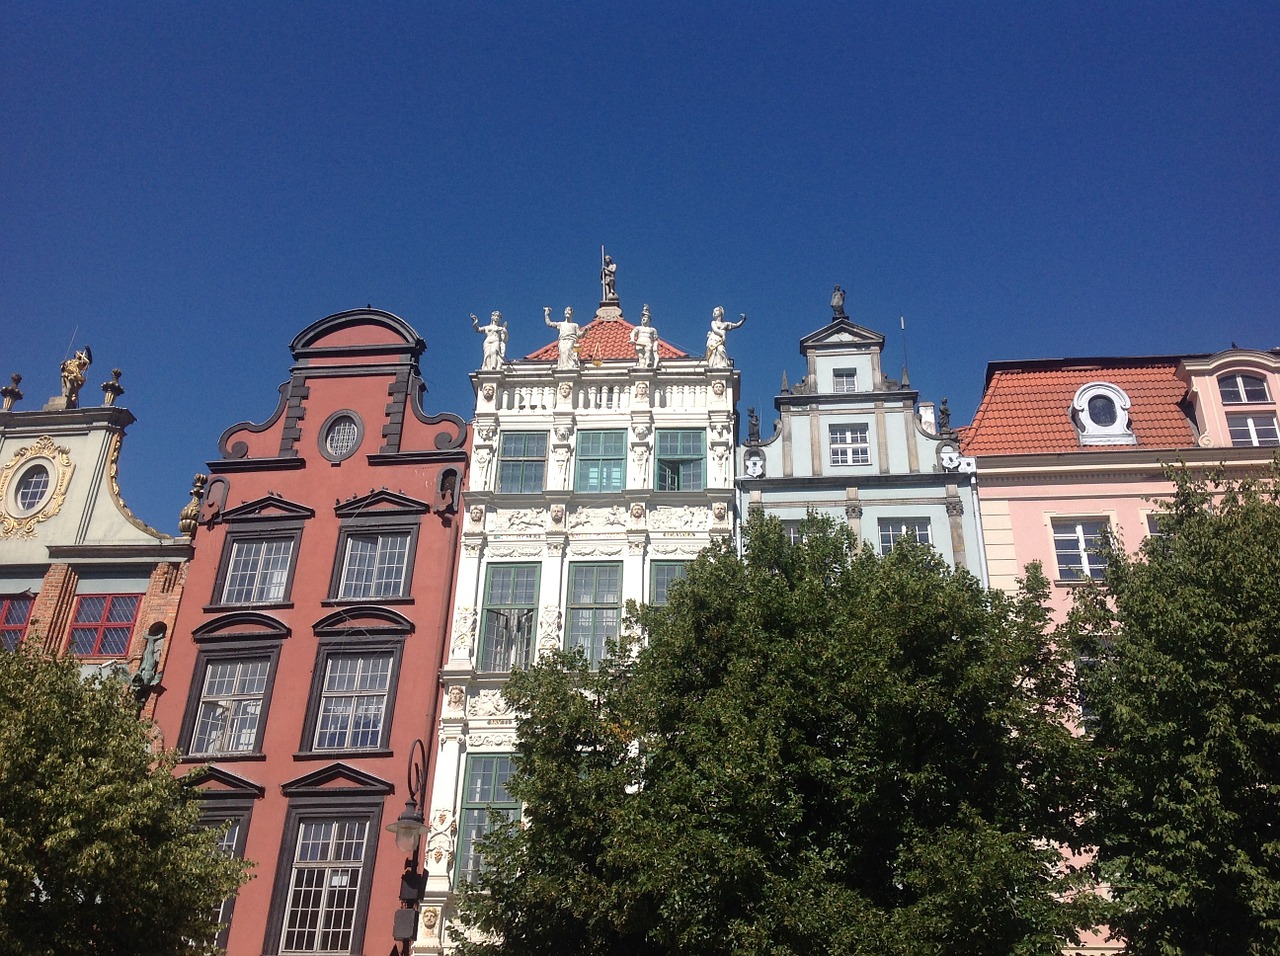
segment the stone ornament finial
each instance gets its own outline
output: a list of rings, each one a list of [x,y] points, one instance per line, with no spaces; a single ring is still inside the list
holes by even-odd
[[[706,340],[706,361],[709,368],[728,368],[733,365],[727,354],[726,347],[727,332],[739,328],[746,320],[746,314],[742,313],[738,322],[730,322],[725,320],[723,307],[717,306],[713,311],[713,316]]]
[[[108,407],[113,406],[115,401],[126,390],[120,384],[119,380],[122,374],[122,369],[116,368],[112,370],[112,380],[102,383],[101,388],[104,394],[104,399],[103,404]]]
[[[198,526],[200,502],[207,480],[207,476],[198,472],[193,478],[193,483],[190,493],[191,499],[180,512],[179,521],[179,531],[183,536],[192,537]]]
[[[470,316],[474,329],[485,336],[483,344],[482,370],[499,370],[505,362],[505,355],[508,338],[507,329],[500,312],[495,310],[491,314],[489,323],[481,326],[478,318],[473,312]]]
[[[19,373],[13,373],[11,377],[11,384],[6,386],[0,387],[0,395],[3,399],[3,411],[11,411],[15,403],[23,398],[23,393],[19,387],[22,377]]]

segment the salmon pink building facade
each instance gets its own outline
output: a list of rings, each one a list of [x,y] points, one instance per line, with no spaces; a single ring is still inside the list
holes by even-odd
[[[199,781],[209,824],[226,823],[225,850],[254,861],[253,879],[224,905],[222,944],[233,955],[385,952],[391,948],[406,859],[384,827],[396,819],[407,798],[406,770],[418,739],[431,739],[439,705],[438,676],[446,634],[459,528],[456,499],[465,477],[467,427],[457,416],[426,414],[418,363],[426,344],[408,324],[390,313],[369,309],[334,314],[304,329],[290,344],[294,362],[275,411],[263,424],[241,423],[226,429],[199,504],[186,598],[179,611],[157,716],[166,744],[179,749],[186,769],[208,764]]]

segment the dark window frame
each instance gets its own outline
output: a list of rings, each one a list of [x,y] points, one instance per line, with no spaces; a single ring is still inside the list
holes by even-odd
[[[307,951],[283,951],[281,945],[292,885],[298,839],[303,824],[307,822],[330,821],[364,821],[367,825],[361,864],[361,885],[357,892],[351,935],[351,945],[344,953],[357,954],[365,951],[365,934],[379,839],[382,833],[381,821],[385,795],[381,793],[347,795],[291,795],[282,834],[262,953],[266,956]],[[311,952],[329,953],[333,950],[312,950]]]
[[[183,762],[204,762],[215,761],[219,763],[242,760],[263,760],[264,756],[261,745],[270,711],[272,694],[277,673],[283,636],[274,634],[264,639],[250,639],[220,640],[199,648],[194,666],[179,737]],[[203,696],[204,682],[210,664],[231,661],[257,660],[266,659],[269,665],[254,746],[251,750],[222,753],[192,753],[190,749]]]
[[[199,825],[208,828],[217,827],[234,820],[237,826],[235,843],[231,849],[233,859],[244,860],[248,831],[251,821],[255,797],[234,792],[228,796],[222,796],[220,791],[206,791],[201,793],[202,806],[199,817]],[[226,949],[239,888],[237,888],[220,904],[218,916],[225,917],[225,924],[215,937],[215,944]]]
[[[341,756],[379,756],[391,754],[390,739],[406,635],[383,633],[372,634],[364,630],[319,635],[301,738],[295,759],[336,759]],[[379,741],[375,747],[316,748],[315,739],[329,662],[332,658],[387,654],[391,654],[391,665]]]
[[[412,584],[422,514],[428,513],[430,507],[424,503],[415,501],[412,505],[348,515],[339,514],[341,521],[326,604],[342,604],[411,602]],[[364,537],[381,536],[408,534],[404,567],[398,592],[394,594],[374,594],[363,596],[346,596],[342,594],[351,540]]]
[[[239,607],[254,608],[292,608],[292,593],[300,551],[301,537],[306,519],[298,516],[287,517],[250,520],[228,524],[210,601],[205,610],[220,610]],[[261,602],[226,602],[225,595],[236,543],[259,542],[292,539],[289,565],[282,597],[278,600]]]
[[[353,410],[344,408],[336,411],[329,415],[322,424],[318,432],[317,445],[321,456],[334,465],[353,457],[364,442],[365,428],[361,416]],[[353,420],[356,432],[354,440],[349,450],[342,454],[335,454],[329,447],[330,434],[336,423],[343,418]]]

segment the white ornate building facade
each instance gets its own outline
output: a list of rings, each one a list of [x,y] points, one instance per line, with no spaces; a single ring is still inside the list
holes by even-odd
[[[579,328],[568,309],[562,322],[544,321],[557,330],[558,341],[518,361],[505,361],[506,330],[496,312],[487,327],[483,367],[471,375],[476,396],[472,458],[448,658],[441,672],[443,689],[426,854],[426,884],[416,953],[449,953],[460,929],[452,923],[455,889],[483,865],[475,843],[497,820],[514,818],[520,810],[504,789],[516,740],[515,718],[500,695],[508,675],[550,649],[580,647],[590,661],[598,661],[624,621],[626,602],[663,602],[669,586],[704,547],[733,533],[735,408],[740,383],[723,347],[730,324],[715,310],[706,356],[698,359],[658,339],[646,307],[640,325],[628,323],[610,283],[593,321]]]

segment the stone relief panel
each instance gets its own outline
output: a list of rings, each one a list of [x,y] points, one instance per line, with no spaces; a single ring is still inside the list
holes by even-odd
[[[570,531],[602,532],[612,530],[623,530],[627,524],[627,511],[621,506],[615,505],[606,509],[598,508],[579,508],[570,515],[568,521],[568,527]]]
[[[467,744],[469,749],[484,747],[490,747],[505,750],[514,750],[517,742],[517,735],[515,731],[482,731],[468,735]]]
[[[538,636],[538,651],[557,650],[561,645],[561,631],[562,615],[559,605],[543,605],[540,614]]]
[[[457,828],[453,813],[445,808],[438,808],[431,813],[427,842],[427,858],[437,864],[444,863],[446,867],[452,867],[454,855],[454,845],[457,832]]]
[[[455,653],[469,653],[474,644],[475,630],[477,621],[476,608],[469,606],[458,606],[455,611],[453,622],[453,634],[451,646]]]
[[[660,506],[651,511],[648,522],[650,530],[661,531],[706,531],[710,525],[711,514],[708,508],[691,506],[665,507]]]
[[[497,511],[493,516],[490,523],[491,530],[498,532],[540,532],[544,530],[545,522],[545,514],[541,508],[528,508]]]
[[[500,688],[486,688],[480,690],[475,696],[468,700],[466,712],[469,717],[491,717],[498,718],[511,716],[513,712],[511,705],[504,699]]]

